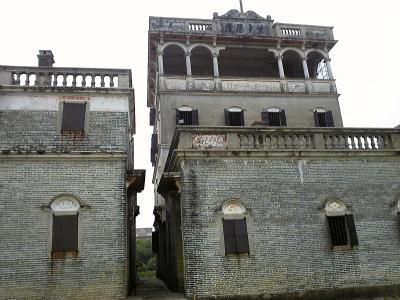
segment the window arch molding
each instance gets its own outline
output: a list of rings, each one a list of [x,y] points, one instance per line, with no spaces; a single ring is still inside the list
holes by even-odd
[[[176,108],[176,125],[199,125],[199,119],[198,110],[188,105],[182,105]]]

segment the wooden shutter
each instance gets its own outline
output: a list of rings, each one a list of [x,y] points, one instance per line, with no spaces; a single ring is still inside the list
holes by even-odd
[[[315,126],[317,127],[321,127],[320,124],[318,116],[318,112],[316,111],[314,111],[314,116]]]
[[[150,112],[149,116],[150,126],[154,126],[155,124],[156,111],[155,108],[151,107],[153,108],[150,108]]]
[[[151,161],[154,167],[155,161],[155,156],[158,150],[158,135],[155,133],[153,133],[151,139]]]
[[[227,220],[223,219],[224,242],[225,244],[225,254],[236,254],[237,252],[236,246],[235,229],[235,220]]]
[[[356,229],[353,215],[351,214],[347,215],[346,216],[346,221],[347,227],[349,231],[350,243],[351,246],[355,246],[359,245]]]
[[[78,215],[67,215],[59,216],[53,215],[53,220],[52,243],[52,251],[64,251],[62,252],[71,251],[78,251]]]
[[[67,131],[84,132],[85,123],[86,107],[86,103],[68,103],[64,102],[63,107],[63,112],[61,128],[62,131]]]
[[[287,126],[285,111],[285,110],[282,109],[279,113],[280,121],[280,126]]]
[[[261,113],[262,121],[267,125],[269,125],[269,122],[268,111],[262,111]]]
[[[230,121],[230,113],[226,108],[224,111],[225,125],[227,126],[231,126]]]
[[[235,227],[236,247],[237,253],[249,253],[248,233],[247,232],[246,219],[238,219],[233,221],[235,221]]]
[[[334,127],[334,123],[333,118],[332,111],[327,111],[325,114],[326,126],[329,127]]]
[[[243,109],[240,113],[240,126],[245,126],[244,118],[244,114]]]
[[[191,115],[192,113],[192,125],[199,125],[198,110],[192,110]]]

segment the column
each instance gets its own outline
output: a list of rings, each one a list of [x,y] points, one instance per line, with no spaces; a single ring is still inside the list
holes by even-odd
[[[303,56],[302,61],[303,68],[305,79],[309,79],[310,75],[309,77],[309,72],[307,63],[307,59],[308,58],[304,57]]]
[[[159,51],[157,52],[158,58],[158,69],[159,75],[163,75],[164,74],[163,61],[163,51]]]
[[[217,53],[213,53],[213,63],[214,77],[219,77],[219,73],[218,58],[219,54]]]
[[[326,58],[325,60],[324,58],[324,61],[326,65],[328,73],[329,79],[332,80],[333,80],[333,75],[330,63],[331,59],[330,58]]]
[[[187,76],[192,76],[191,62],[190,55],[191,57],[191,53],[190,52],[186,52],[186,64]]]
[[[283,66],[283,62],[282,59],[283,59],[282,55],[279,55],[276,57],[278,61],[278,65],[280,78],[285,78],[284,70]]]

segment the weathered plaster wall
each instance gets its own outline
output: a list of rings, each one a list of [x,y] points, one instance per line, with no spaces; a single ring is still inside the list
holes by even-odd
[[[318,291],[316,299],[330,299],[323,292],[335,288],[336,292],[331,299],[340,299],[340,288],[351,288],[343,293],[350,295],[355,287],[372,286],[371,290],[366,289],[365,297],[373,296],[379,285],[400,285],[400,232],[396,206],[400,196],[400,161],[397,157],[387,158],[379,159],[317,159],[302,161],[288,159],[186,160],[182,166],[182,188],[181,199],[186,293],[193,298],[200,299],[207,296],[235,296],[242,300],[244,295],[263,296],[310,291]],[[219,211],[223,203],[230,198],[238,198],[250,213],[249,226],[250,256],[224,256],[221,215]],[[320,208],[329,197],[338,197],[353,211],[359,240],[359,248],[349,251],[333,252],[330,248],[329,234],[326,218]],[[381,295],[388,289],[382,288]]]

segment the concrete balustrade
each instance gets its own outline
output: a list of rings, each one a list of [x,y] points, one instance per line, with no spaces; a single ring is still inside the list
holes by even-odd
[[[127,69],[108,69],[86,68],[67,68],[45,67],[31,67],[9,66],[0,66],[0,85],[9,86],[23,86],[46,87],[67,87],[90,88],[132,88],[131,75],[131,71]]]

